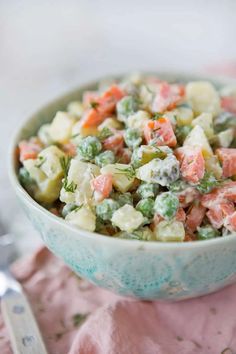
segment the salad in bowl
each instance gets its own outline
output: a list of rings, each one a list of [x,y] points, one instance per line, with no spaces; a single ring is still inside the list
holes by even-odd
[[[66,110],[57,112],[51,119],[50,123],[42,124],[35,135],[19,142],[16,152],[20,163],[19,178],[22,185],[35,200],[53,213],[78,228],[118,238],[162,242],[183,242],[205,240],[230,235],[236,232],[236,136],[235,132],[236,110],[236,88],[229,86],[218,89],[210,81],[169,82],[156,76],[134,76],[108,83],[101,83],[96,90],[84,91],[81,99],[69,103]]]

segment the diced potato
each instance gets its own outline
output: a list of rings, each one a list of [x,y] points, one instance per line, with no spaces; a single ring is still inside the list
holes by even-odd
[[[188,103],[190,104],[195,114],[200,114],[205,112],[208,113],[212,113],[213,117],[220,113],[221,108],[220,105],[220,98],[218,93],[214,87],[210,82],[204,81],[194,81],[196,82],[191,82],[186,85],[186,95]]]
[[[220,147],[228,148],[232,142],[234,137],[234,129],[230,128],[230,129],[225,130],[221,132],[217,135],[218,141]]]
[[[38,132],[38,136],[40,140],[41,140],[43,144],[47,146],[52,144],[53,143],[52,139],[50,135],[50,126],[52,125],[48,124],[45,124],[41,126]]]
[[[122,123],[117,120],[116,118],[112,117],[108,118],[106,118],[98,127],[98,131],[100,132],[101,130],[105,128],[112,129],[122,129]]]
[[[124,206],[115,211],[111,219],[113,224],[118,227],[123,231],[131,232],[135,230],[144,222],[144,218],[141,212],[137,211],[134,207],[128,204],[125,204]]]
[[[38,202],[45,203],[51,203],[55,201],[59,198],[61,186],[61,178],[59,177],[55,179],[50,179],[48,178],[42,182],[39,183],[34,195],[34,197]]]
[[[175,221],[162,221],[158,223],[154,231],[155,236],[158,241],[169,242],[177,241],[181,242],[184,240],[185,236],[185,231],[184,226],[182,222],[177,221],[173,220]]]
[[[174,182],[179,178],[179,162],[174,155],[169,155],[163,160],[156,158],[147,163],[136,170],[136,174],[137,178],[145,182],[150,183],[157,183],[163,186],[171,185]]]
[[[64,152],[63,152],[57,147],[53,145],[52,145],[42,150],[38,156],[37,161],[36,163],[49,179],[55,179],[63,176],[63,172],[61,164],[60,159],[65,156]]]
[[[164,158],[167,156],[167,152],[162,148],[164,147],[156,148],[154,146],[148,145],[142,145],[134,151],[132,157],[131,161],[134,167],[136,168],[148,163],[149,162],[153,159],[156,158]]]
[[[190,131],[185,140],[183,145],[186,146],[197,146],[201,148],[202,150],[203,155],[205,158],[209,157],[213,155],[213,152],[206,136],[201,126],[197,125]]]
[[[71,212],[66,216],[65,220],[71,224],[79,228],[81,228],[85,230],[91,231],[91,232],[95,230],[96,226],[96,217],[95,215],[88,206],[83,206],[80,208],[77,209],[79,210],[75,210]]]
[[[94,126],[88,127],[84,127],[83,128],[81,120],[73,126],[72,131],[72,136],[73,140],[77,138],[75,137],[79,135],[82,137],[90,136],[97,136],[99,133],[98,128]]]
[[[39,168],[37,166],[37,160],[35,159],[26,159],[28,160],[24,160],[23,163],[24,166],[30,175],[31,178],[35,180],[37,184],[38,184],[44,181],[47,177],[43,171]]]
[[[147,85],[142,85],[140,88],[140,99],[142,103],[142,108],[145,109],[149,109],[151,105],[154,95],[154,93],[151,88]]]
[[[104,174],[112,174],[114,187],[117,188],[120,192],[124,193],[128,191],[132,186],[134,182],[135,178],[135,177],[132,173],[131,166],[125,164],[121,164],[118,163],[114,164],[109,164],[103,167],[102,166],[101,173]]]
[[[145,111],[140,110],[135,113],[129,116],[127,120],[127,126],[130,128],[136,129],[141,131],[142,133],[146,122],[150,119],[150,115]]]
[[[69,113],[77,118],[81,118],[84,111],[84,109],[83,104],[79,101],[74,101],[69,103],[67,109]]]
[[[191,123],[194,128],[197,125],[201,126],[204,131],[205,134],[207,138],[211,138],[214,134],[213,123],[213,118],[211,113],[202,113],[202,114],[195,118]]]
[[[168,116],[168,114],[171,114],[176,118],[176,122],[178,126],[183,126],[191,124],[191,123],[193,119],[193,112],[191,108],[185,107],[179,107],[169,112],[167,112],[166,111],[165,116]]]
[[[217,156],[213,155],[205,159],[205,167],[207,172],[212,172],[217,179],[220,179],[222,176],[223,171],[221,166],[220,165],[219,161]]]
[[[45,203],[51,203],[58,199],[60,192],[63,173],[60,162],[60,157],[64,156],[64,153],[55,146],[51,146],[41,151],[37,159],[29,159],[24,161],[24,166],[31,176],[35,181],[37,185],[34,192],[34,197],[38,202]]]
[[[50,135],[53,141],[61,143],[65,143],[66,142],[70,139],[72,131],[72,128],[75,123],[75,119],[71,117],[72,116],[68,113],[64,112],[57,112],[57,113],[51,124],[50,129]]]
[[[76,159],[72,159],[71,162],[70,167],[67,178],[68,184],[72,183],[77,186],[74,192],[66,191],[64,187],[61,189],[60,198],[61,201],[67,203],[75,203],[80,205],[84,203],[88,204],[92,204],[93,190],[90,183],[93,178],[99,175],[100,171],[99,167],[93,164],[81,161]]]

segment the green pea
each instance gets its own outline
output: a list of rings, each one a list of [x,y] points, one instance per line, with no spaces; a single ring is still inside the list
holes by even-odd
[[[159,190],[159,185],[157,184],[151,183],[147,183],[143,182],[138,188],[136,192],[138,196],[142,199],[149,198],[154,198],[157,194]]]
[[[122,194],[117,195],[116,200],[121,208],[123,206],[126,204],[133,205],[133,198],[131,194],[132,193],[127,192]]]
[[[115,162],[115,156],[113,152],[113,151],[108,150],[101,153],[95,157],[95,162],[98,166],[102,167],[108,164],[114,164]]]
[[[155,212],[156,212],[165,219],[167,220],[171,220],[175,215],[179,206],[179,202],[178,197],[174,194],[170,192],[164,192],[157,196],[155,201],[154,208]]]
[[[140,211],[143,215],[149,219],[151,219],[154,215],[154,200],[150,198],[148,198],[140,200],[136,206],[136,210]]]
[[[142,140],[142,138],[139,131],[137,129],[133,129],[129,128],[131,129],[127,129],[124,134],[124,139],[127,146],[133,149],[137,147],[141,144]]]
[[[111,220],[113,213],[120,207],[117,201],[110,199],[104,199],[101,203],[96,206],[96,213],[98,217],[104,221],[108,221]]]
[[[19,170],[19,175],[18,173],[19,179],[19,180],[22,186],[31,194],[33,193],[36,186],[36,182],[35,181],[30,175],[28,171],[23,167],[22,166]]]
[[[197,232],[197,238],[200,240],[205,240],[215,238],[220,236],[220,232],[212,227],[211,225],[205,225],[207,226],[198,227]]]
[[[101,143],[97,137],[93,136],[89,136],[83,139],[78,147],[78,151],[82,158],[89,161],[94,159],[96,155],[98,155],[102,149],[102,147]]]
[[[126,96],[120,100],[117,104],[116,109],[117,107],[118,120],[122,121],[126,121],[126,118],[130,115],[134,113],[138,110],[138,106],[137,101],[134,97],[130,96]]]

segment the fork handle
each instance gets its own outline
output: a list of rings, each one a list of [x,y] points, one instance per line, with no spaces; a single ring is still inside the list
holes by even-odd
[[[47,354],[47,352],[37,324],[31,309],[28,301],[25,295],[21,292],[11,290],[11,292],[2,297],[1,303],[1,307],[4,320],[8,331],[10,336],[12,347],[14,354]]]

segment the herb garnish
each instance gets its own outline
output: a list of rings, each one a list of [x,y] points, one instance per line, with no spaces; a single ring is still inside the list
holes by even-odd
[[[155,113],[153,117],[150,118],[153,120],[157,120],[162,117],[163,117],[163,113]]]
[[[47,160],[46,157],[40,156],[38,158],[39,161],[36,165],[35,163],[35,167],[40,168],[46,161]]]
[[[217,180],[214,175],[214,174],[210,172],[207,172],[203,175],[205,176],[200,180],[200,182],[196,187],[196,188],[199,192],[203,194],[211,192],[212,189],[218,186],[222,183],[222,180]]]
[[[77,184],[74,182],[73,181],[69,183],[68,180],[68,174],[70,166],[71,161],[71,157],[69,156],[64,157],[64,156],[60,158],[60,162],[63,172],[64,176],[63,183],[63,187],[67,193],[68,192],[74,193],[77,187]]]
[[[66,177],[63,181],[63,187],[67,193],[68,192],[74,193],[77,187],[77,184],[74,182],[73,181],[69,183]]]
[[[131,166],[129,167],[122,169],[124,168],[116,168],[116,170],[120,171],[115,173],[119,174],[125,174],[126,176],[129,180],[134,178],[136,174],[134,168]]]
[[[70,137],[73,139],[79,136],[81,134],[77,133],[75,134],[74,134]]]
[[[64,177],[67,177],[70,166],[71,158],[70,156],[64,156],[60,158],[60,163],[63,171]]]
[[[77,327],[87,318],[88,314],[80,314],[78,313],[74,315],[73,316],[72,318],[74,327]]]
[[[91,101],[90,103],[90,107],[94,109],[98,109],[97,108],[99,105],[99,103],[95,101]]]
[[[78,206],[76,205],[70,210],[76,212],[79,211],[83,206],[83,204],[82,204]]]

